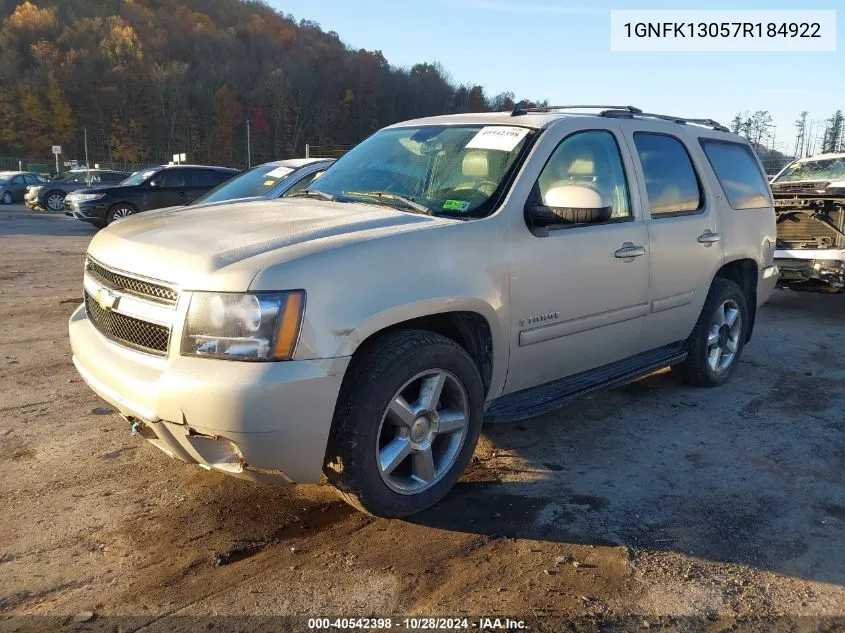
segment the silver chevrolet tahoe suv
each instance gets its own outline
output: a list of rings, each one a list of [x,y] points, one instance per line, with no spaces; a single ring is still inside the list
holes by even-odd
[[[419,512],[443,498],[471,459],[483,421],[519,420],[547,412],[572,399],[668,367],[689,384],[715,387],[730,378],[754,325],[756,309],[768,298],[777,280],[775,215],[765,174],[747,142],[711,121],[648,114],[629,106],[566,106],[425,118],[392,125],[367,138],[294,198],[152,212],[116,222],[91,240],[84,273],[84,301],[68,322],[74,363],[87,384],[131,422],[131,428],[170,456],[210,469],[254,480],[331,483],[354,507],[378,516],[397,517]]]

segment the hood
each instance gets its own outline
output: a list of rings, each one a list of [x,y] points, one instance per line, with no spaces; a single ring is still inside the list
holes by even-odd
[[[105,190],[112,190],[117,189],[122,187],[118,184],[113,185],[100,185],[92,187],[86,187],[82,184],[80,188],[75,188],[73,193],[84,194],[93,193],[97,193],[101,192]],[[131,187],[125,187],[128,188],[133,188]]]
[[[452,223],[458,221],[403,212],[382,206],[303,199],[291,200],[267,200],[207,206],[170,208],[136,215],[114,223],[96,235],[89,246],[89,254],[102,263],[118,269],[177,284],[188,289],[243,291],[262,268],[301,257],[315,252],[398,233]]]

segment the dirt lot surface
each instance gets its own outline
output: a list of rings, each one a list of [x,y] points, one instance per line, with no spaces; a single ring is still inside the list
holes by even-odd
[[[731,384],[712,390],[680,387],[664,372],[526,423],[487,426],[467,474],[442,504],[411,520],[377,520],[352,511],[323,486],[263,487],[176,462],[129,433],[128,426],[88,389],[72,367],[65,321],[80,302],[83,255],[94,229],[60,216],[37,216],[5,207],[0,210],[0,626],[5,630],[93,626],[114,616],[133,616],[134,630],[172,630],[198,621],[167,616],[314,615],[318,616],[419,615],[525,617],[535,628],[555,630],[566,616],[586,625],[632,616],[636,629],[689,616],[702,627],[739,618],[788,616],[816,631],[817,617],[845,615],[845,296],[777,292],[760,314],[755,333]],[[203,630],[226,630],[236,619],[204,623]],[[54,621],[19,615],[63,615]]]

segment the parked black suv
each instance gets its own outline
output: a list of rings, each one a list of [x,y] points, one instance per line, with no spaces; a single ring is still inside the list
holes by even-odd
[[[127,172],[98,169],[85,170],[79,169],[62,174],[61,178],[52,180],[43,184],[31,185],[27,187],[24,201],[27,207],[36,211],[62,211],[65,207],[65,198],[68,193],[88,187],[96,187],[119,184],[131,175]]]
[[[103,228],[116,219],[144,211],[178,205],[183,205],[238,173],[236,169],[221,167],[186,165],[167,165],[138,171],[116,186],[82,189],[69,193],[64,200],[71,216]]]

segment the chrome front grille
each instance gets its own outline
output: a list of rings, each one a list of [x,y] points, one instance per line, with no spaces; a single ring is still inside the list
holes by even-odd
[[[173,289],[166,286],[127,276],[108,269],[89,257],[86,262],[86,271],[95,279],[114,289],[165,303],[175,304],[178,298],[178,293]]]
[[[164,356],[167,352],[170,333],[170,329],[164,326],[144,321],[109,310],[102,309],[86,289],[84,293],[84,300],[88,317],[97,329],[107,337],[122,345],[148,353]]]
[[[177,290],[163,283],[139,278],[115,271],[89,258],[86,262],[84,282],[84,302],[87,316],[94,327],[107,338],[118,344],[152,355],[167,356],[171,331],[176,312],[176,304],[179,296]]]

